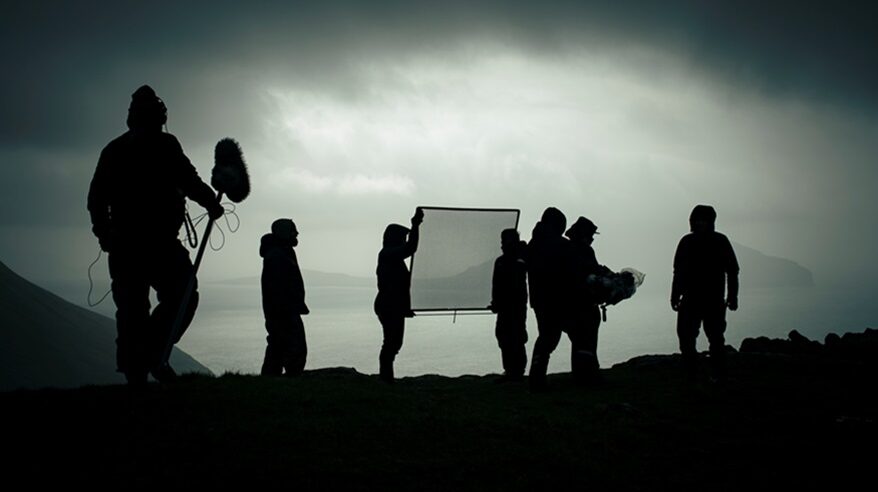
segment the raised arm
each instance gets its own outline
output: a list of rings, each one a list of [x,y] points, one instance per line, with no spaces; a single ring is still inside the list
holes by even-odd
[[[419,229],[424,217],[424,211],[419,207],[411,219],[411,228],[406,245],[406,257],[413,255],[417,251],[419,240]]]
[[[411,229],[409,230],[406,242],[398,246],[385,246],[382,250],[382,257],[389,261],[403,260],[413,255],[417,251],[419,240],[419,227],[423,219],[423,211],[419,207],[411,220]]]

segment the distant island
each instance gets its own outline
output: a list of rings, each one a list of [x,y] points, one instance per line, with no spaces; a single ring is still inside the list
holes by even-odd
[[[733,246],[742,269],[741,282],[743,288],[752,287],[813,287],[815,283],[812,272],[803,266],[791,260],[767,255],[755,249],[733,242]]]

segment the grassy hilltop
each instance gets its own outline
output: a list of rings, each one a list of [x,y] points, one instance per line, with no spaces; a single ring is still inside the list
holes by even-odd
[[[3,461],[6,480],[58,481],[66,485],[123,485],[137,488],[263,486],[287,488],[365,490],[547,489],[572,486],[576,490],[701,488],[707,490],[727,490],[774,485],[813,487],[825,483],[849,484],[869,476],[875,456],[876,376],[875,365],[820,357],[734,354],[730,360],[732,381],[723,386],[684,383],[675,356],[642,357],[604,371],[605,383],[593,388],[577,387],[568,374],[550,376],[550,392],[532,395],[524,384],[495,384],[492,376],[451,378],[432,376],[405,378],[392,385],[344,368],[311,371],[296,380],[235,375],[187,377],[173,385],[151,385],[146,392],[133,392],[122,386],[0,393],[5,447],[11,456]]]

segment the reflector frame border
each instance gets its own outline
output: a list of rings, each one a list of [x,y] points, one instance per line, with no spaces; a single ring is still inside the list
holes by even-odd
[[[415,207],[424,210],[458,211],[465,212],[515,212],[515,223],[514,227],[517,232],[520,220],[521,210],[516,208],[480,208],[458,207],[430,206],[419,206]],[[432,313],[454,315],[459,312],[469,312],[469,314],[487,314],[491,312],[486,308],[429,308],[427,309],[411,309],[416,313]],[[417,251],[411,256],[409,267],[410,274],[413,273],[414,262]]]

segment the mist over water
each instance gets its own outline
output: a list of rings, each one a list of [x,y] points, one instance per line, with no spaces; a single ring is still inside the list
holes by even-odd
[[[829,332],[860,331],[874,325],[878,310],[870,301],[867,290],[811,288],[742,289],[739,311],[727,313],[727,343],[738,348],[743,338],[761,336],[784,338],[793,329],[812,339],[821,340]],[[263,359],[266,335],[258,285],[208,284],[200,288],[202,301],[195,319],[179,346],[217,374],[227,372],[258,373]],[[308,289],[307,301],[312,313],[304,319],[309,353],[306,370],[339,366],[352,367],[363,373],[374,374],[379,369],[377,360],[382,338],[380,325],[372,310],[375,289],[363,287],[314,287]],[[440,374],[450,376],[469,374],[481,375],[502,372],[499,350],[494,335],[494,315],[420,316],[407,321],[404,343],[395,365],[398,376]],[[608,309],[608,321],[600,326],[599,356],[603,368],[640,355],[678,352],[675,328],[675,313],[670,309],[667,295],[658,288],[639,292],[632,298]],[[550,363],[550,372],[570,371],[570,343],[564,336]],[[537,331],[533,313],[529,311],[527,351],[530,356]],[[699,339],[699,350],[706,350],[706,340],[702,335]]]

